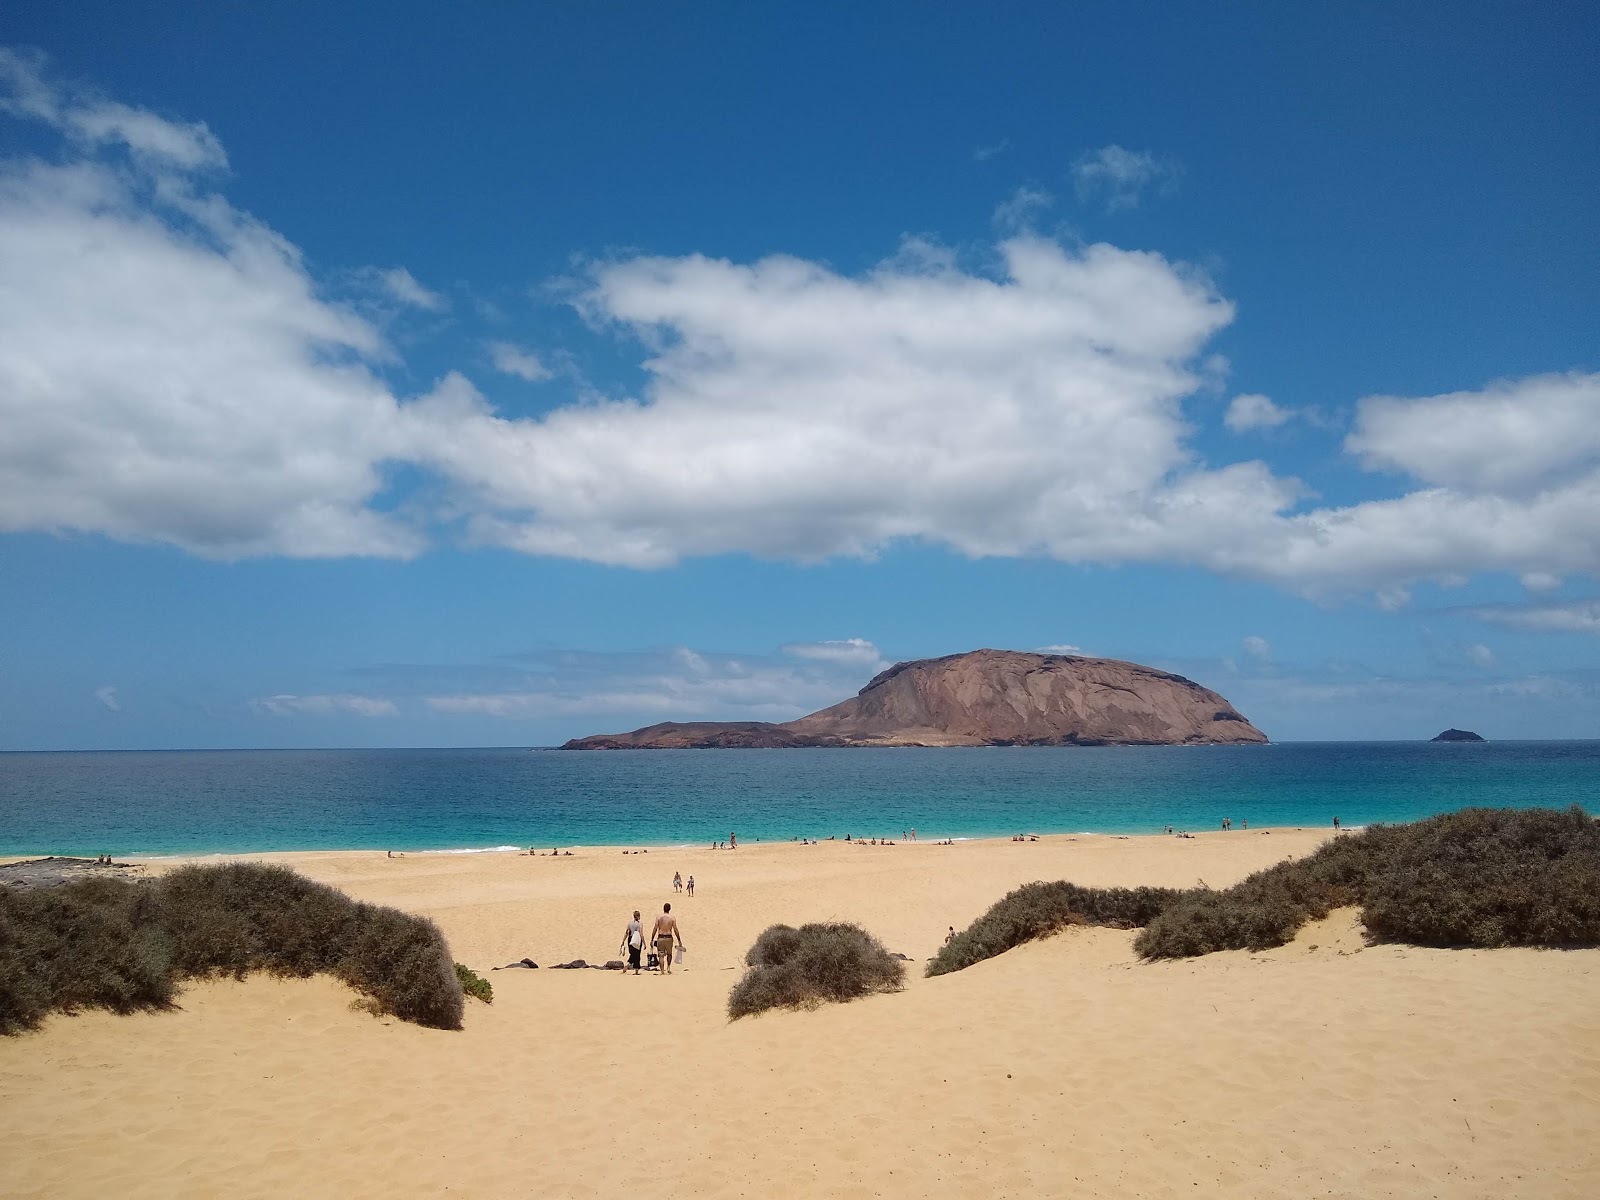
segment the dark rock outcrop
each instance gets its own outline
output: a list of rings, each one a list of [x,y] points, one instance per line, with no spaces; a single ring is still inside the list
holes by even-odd
[[[1076,656],[983,650],[898,664],[872,679],[854,698],[785,724],[746,722],[665,723],[623,734],[601,735],[569,741],[564,749],[892,746],[1247,744],[1269,741],[1221,696],[1181,676],[1124,661]]]
[[[1430,740],[1434,742],[1483,742],[1487,740],[1477,733],[1450,727]]]

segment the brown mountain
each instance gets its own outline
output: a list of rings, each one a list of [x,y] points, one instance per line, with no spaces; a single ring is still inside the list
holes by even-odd
[[[566,749],[895,746],[1244,744],[1269,741],[1221,696],[1179,675],[1119,660],[979,649],[962,654],[897,664],[872,679],[855,697],[792,722],[773,724],[757,722],[663,723],[624,734],[592,736],[568,741]]]

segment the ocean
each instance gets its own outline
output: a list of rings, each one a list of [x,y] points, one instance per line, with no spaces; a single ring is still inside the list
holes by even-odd
[[[330,750],[0,753],[0,854],[179,855],[310,849],[477,850],[531,846],[708,844],[736,831],[742,841],[897,836],[914,827],[922,840],[1032,832],[1151,833],[1168,824],[1193,831],[1218,828],[1223,818],[1260,827],[1399,822],[1467,806],[1594,806],[1600,778],[1600,741],[1474,743],[1300,743],[1231,747],[721,750],[588,752],[520,749]]]

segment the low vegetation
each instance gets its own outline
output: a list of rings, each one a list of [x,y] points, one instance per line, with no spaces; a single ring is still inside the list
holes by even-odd
[[[1600,944],[1600,824],[1576,806],[1566,810],[1468,809],[1405,825],[1379,826],[1336,838],[1306,858],[1277,864],[1224,889],[1090,889],[1066,883],[1033,883],[1012,892],[944,947],[926,970],[930,976],[957,970],[1075,923],[1140,928],[1133,948],[1144,959],[1190,957],[1230,949],[1262,950],[1286,944],[1304,924],[1345,906],[1360,906],[1367,933],[1376,938],[1440,947],[1559,946]]]
[[[94,878],[25,893],[0,886],[0,1032],[11,1033],[34,1027],[48,1012],[100,1007],[122,1012],[169,1006],[180,979],[225,976],[241,978],[254,970],[291,978],[330,973],[369,998],[372,1008],[424,1026],[457,1030],[462,1022],[463,992],[442,934],[432,922],[394,909],[365,904],[281,867],[239,863],[214,866],[188,866],[146,884]]]
[[[1145,887],[1135,888],[1088,888],[1062,881],[1029,883],[1010,892],[970,926],[945,944],[925,970],[930,977],[961,969],[1072,925],[1091,925],[1141,929],[1183,894],[1175,889]]]
[[[813,1008],[823,1003],[845,1001],[875,993],[900,991],[904,986],[904,966],[878,940],[854,924],[831,922],[807,924],[796,928],[781,923],[764,930],[746,956],[747,971],[731,991],[728,1002],[729,1018],[734,1019],[776,1008]]]
[[[457,962],[454,969],[457,979],[461,986],[464,995],[478,1000],[486,1004],[493,1004],[493,990],[490,982],[463,964]]]

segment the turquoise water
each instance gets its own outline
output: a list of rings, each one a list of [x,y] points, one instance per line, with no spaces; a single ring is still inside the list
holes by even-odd
[[[761,750],[585,752],[514,749],[0,753],[0,854],[184,854],[303,849],[462,849],[517,846],[709,843],[736,830],[742,840],[897,835],[914,826],[922,839],[1004,835],[1016,832],[1156,832],[1166,823],[1193,830],[1216,828],[1224,817],[1257,825],[1327,825],[1336,814],[1345,825],[1407,820],[1466,806],[1597,806],[1600,741],[1465,743],[1301,743],[1240,747]]]

